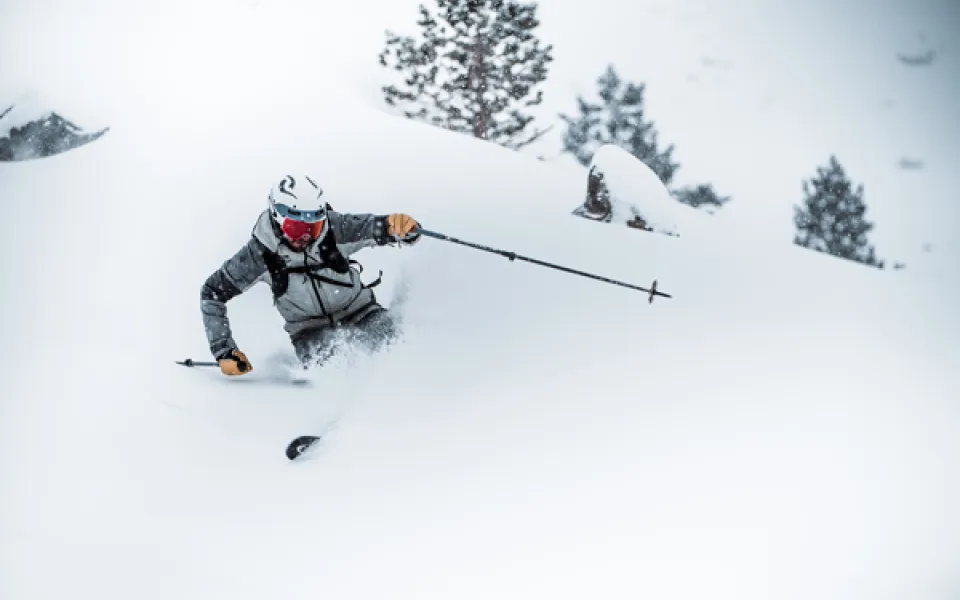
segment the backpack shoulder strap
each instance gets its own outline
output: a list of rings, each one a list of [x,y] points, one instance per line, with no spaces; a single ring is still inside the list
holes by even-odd
[[[268,249],[264,249],[263,255],[270,278],[270,282],[271,288],[274,298],[282,296],[287,290],[289,282],[289,270],[279,253],[273,252]]]

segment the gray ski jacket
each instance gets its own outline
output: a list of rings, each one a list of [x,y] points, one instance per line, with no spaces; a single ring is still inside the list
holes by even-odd
[[[201,291],[201,305],[203,321],[211,352],[215,358],[221,358],[238,347],[233,338],[225,304],[260,281],[266,283],[272,288],[275,306],[285,321],[285,329],[292,339],[309,330],[355,322],[379,308],[372,290],[362,283],[359,272],[347,258],[361,249],[389,243],[387,217],[368,214],[347,214],[328,211],[328,233],[302,251],[297,251],[282,242],[269,213],[266,209],[260,216],[253,229],[251,239],[206,280]]]

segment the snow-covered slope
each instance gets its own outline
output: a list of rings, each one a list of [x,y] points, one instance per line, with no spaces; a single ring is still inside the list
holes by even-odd
[[[220,81],[204,81],[205,66],[186,61],[203,38],[201,27],[172,49],[166,69],[117,86],[108,102],[118,127],[96,144],[36,163],[0,166],[0,196],[17,206],[0,223],[0,264],[2,268],[0,448],[0,598],[59,598],[452,598],[613,597],[704,598],[950,598],[959,588],[960,431],[956,281],[868,269],[784,244],[762,244],[735,227],[707,242],[638,233],[569,216],[583,197],[586,174],[372,111],[328,71],[322,88],[272,96],[269,45],[251,49],[239,42],[257,31],[255,18],[227,17],[239,56]],[[404,343],[377,356],[347,355],[317,373],[310,388],[279,387],[264,376],[271,355],[288,347],[266,289],[256,289],[229,304],[237,338],[258,371],[235,381],[173,365],[175,359],[204,356],[198,292],[205,277],[244,242],[276,174],[306,168],[319,175],[334,207],[344,211],[406,211],[439,232],[644,285],[655,277],[674,298],[647,304],[642,294],[428,239],[410,249],[372,249],[360,254],[368,273],[386,270],[379,297],[404,313]],[[291,465],[281,454],[288,439],[339,421],[314,461]],[[189,91],[166,80],[180,69]],[[277,65],[279,81],[297,68]]]
[[[46,225],[59,232],[56,244],[33,244],[30,214],[4,222],[4,271],[30,288],[6,288],[6,383],[2,553],[4,598],[52,598],[70,592],[104,598],[251,597],[322,594],[337,597],[536,597],[574,595],[751,598],[945,597],[957,584],[958,497],[957,328],[952,299],[938,295],[939,283],[864,268],[790,247],[705,246],[572,218],[568,209],[581,192],[582,176],[462,137],[372,113],[334,123],[300,112],[279,158],[309,157],[339,210],[406,210],[441,232],[643,284],[656,276],[674,299],[647,305],[640,294],[431,240],[411,249],[366,250],[366,268],[387,270],[382,296],[390,304],[404,292],[405,343],[377,357],[349,356],[317,374],[311,389],[278,387],[260,376],[234,381],[172,365],[173,359],[204,353],[197,294],[204,277],[246,239],[268,183],[283,161],[268,161],[277,148],[244,146],[225,132],[199,138],[194,148],[137,147],[122,135],[25,169],[3,166],[4,193],[56,206]],[[265,288],[230,303],[238,341],[261,369],[286,343]],[[289,465],[281,452],[288,438],[320,428],[342,416],[316,461]],[[29,265],[13,259],[32,247]],[[378,144],[357,144],[369,130]]]

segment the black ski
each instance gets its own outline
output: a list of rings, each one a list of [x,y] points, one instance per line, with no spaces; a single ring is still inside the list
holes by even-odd
[[[292,461],[300,457],[317,442],[321,440],[321,436],[307,435],[303,435],[292,440],[288,445],[285,452],[287,458]]]

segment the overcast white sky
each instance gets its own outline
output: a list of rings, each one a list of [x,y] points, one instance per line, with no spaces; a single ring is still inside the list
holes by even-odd
[[[960,117],[956,111],[960,74],[957,44],[960,3],[944,0],[766,2],[761,0],[711,1],[545,0],[539,4],[543,39],[556,48],[541,115],[546,123],[573,109],[576,94],[593,92],[595,79],[607,63],[614,63],[625,77],[648,83],[647,106],[664,142],[675,143],[679,183],[713,182],[720,193],[733,196],[736,211],[747,211],[784,239],[792,234],[791,205],[801,200],[800,182],[835,152],[855,181],[864,183],[881,258],[921,261],[925,242],[947,249],[960,211],[954,158],[960,155]],[[0,8],[0,103],[14,102],[31,92],[87,127],[141,120],[174,106],[184,117],[261,93],[264,100],[275,94],[358,92],[358,100],[377,105],[383,73],[376,61],[385,29],[414,34],[417,2],[409,0],[330,3],[299,0],[211,0],[201,3],[174,0],[130,3],[117,0],[6,0]],[[938,57],[932,68],[906,68],[896,60],[896,52],[917,52],[936,49]],[[560,148],[560,127],[533,151],[555,158]],[[924,171],[904,172],[897,166],[902,157],[925,161]],[[146,109],[131,116],[132,104]]]

